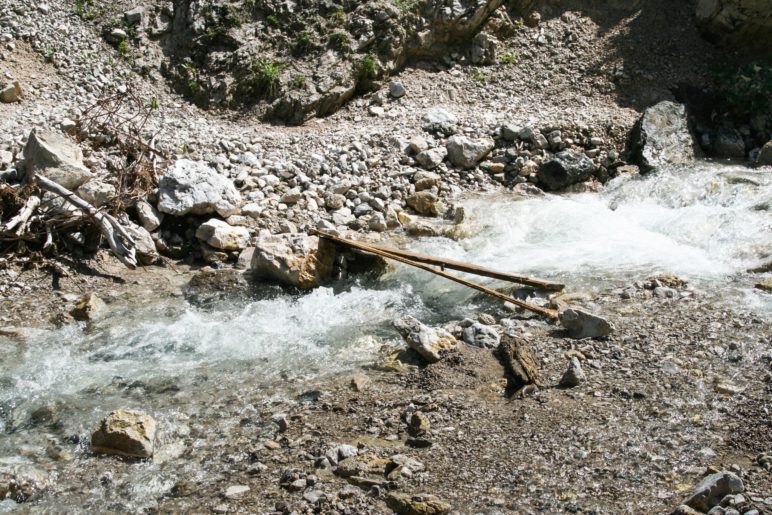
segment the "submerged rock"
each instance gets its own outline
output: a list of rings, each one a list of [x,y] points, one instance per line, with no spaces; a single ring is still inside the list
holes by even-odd
[[[563,327],[568,330],[570,337],[578,339],[585,338],[595,338],[604,337],[610,335],[614,329],[613,325],[603,318],[585,311],[574,308],[569,308],[560,312],[559,317],[560,322]]]
[[[252,259],[251,268],[253,277],[257,279],[271,279],[289,285],[304,289],[314,288],[331,277],[335,255],[335,247],[330,243],[315,236],[309,236],[305,234],[286,234],[266,236],[258,239]]]
[[[410,348],[415,351],[424,358],[427,362],[432,363],[438,362],[441,358],[441,354],[445,351],[453,349],[457,346],[457,341],[450,333],[443,329],[439,328],[435,329],[425,325],[410,315],[403,318],[395,320],[393,325],[403,337]]]
[[[633,131],[633,154],[643,173],[649,172],[660,166],[671,164],[680,164],[692,162],[695,158],[695,144],[690,130],[684,105],[667,101],[663,101],[647,109]]]
[[[117,410],[112,412],[103,420],[92,434],[91,447],[94,452],[138,458],[149,458],[153,456],[156,431],[156,423],[153,418],[142,412],[126,410]]]
[[[27,175],[39,174],[57,183],[63,187],[72,191],[92,178],[93,174],[83,165],[83,156],[79,147],[64,136],[58,133],[50,131],[32,131],[23,152]]]
[[[233,183],[203,162],[180,159],[169,168],[160,180],[158,195],[158,211],[176,216],[188,214],[201,214],[216,213],[224,217],[238,213],[241,197]]]

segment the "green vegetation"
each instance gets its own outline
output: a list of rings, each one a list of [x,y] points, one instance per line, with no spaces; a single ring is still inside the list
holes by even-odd
[[[93,5],[93,0],[75,0],[73,10],[75,15],[85,20],[92,20],[97,17],[98,13],[96,9]]]
[[[148,107],[152,110],[157,110],[159,107],[159,103],[157,99],[158,98],[153,97],[150,101],[148,105]]]
[[[306,55],[314,49],[314,44],[312,36],[310,32],[304,31],[299,34],[296,39],[293,45],[293,53],[298,56]]]
[[[735,69],[723,68],[713,70],[719,87],[718,94],[721,100],[720,104],[724,107],[725,113],[739,121],[743,121],[758,114],[764,114],[772,112],[772,65],[758,62],[753,62]]]
[[[347,15],[345,9],[339,8],[333,12],[332,17],[333,21],[336,25],[341,26],[345,24],[347,20]]]
[[[279,18],[275,15],[269,15],[266,17],[266,21],[268,25],[274,27],[278,27],[279,25]]]
[[[372,54],[367,54],[360,62],[359,67],[359,71],[358,75],[361,80],[371,80],[377,78],[380,70],[379,66],[375,58]]]
[[[43,51],[43,53],[45,61],[51,63],[54,59],[55,51],[53,47],[49,45],[47,45]]]
[[[350,39],[348,34],[344,32],[335,32],[330,36],[329,41],[331,46],[336,49],[344,51],[349,49]]]
[[[198,69],[192,63],[186,62],[181,65],[183,73],[187,80],[186,85],[191,94],[195,95],[200,92],[200,86],[198,82]]]
[[[517,63],[517,57],[514,53],[508,52],[503,54],[502,54],[500,58],[500,63],[503,65],[513,65]]]
[[[276,61],[271,61],[261,58],[254,61],[250,66],[248,76],[244,82],[244,86],[250,93],[261,96],[265,95],[270,96],[274,96],[278,93],[280,85],[280,74],[286,64]]]
[[[126,59],[132,56],[132,50],[128,40],[124,39],[125,40],[121,40],[117,47],[117,50],[120,56]]]
[[[393,0],[395,5],[404,13],[411,11],[419,4],[419,0]]]
[[[487,79],[487,77],[482,69],[475,69],[475,70],[471,72],[471,77],[476,81],[481,82],[485,82]]]
[[[297,74],[292,77],[290,84],[293,89],[303,89],[306,84],[306,76],[301,74]]]

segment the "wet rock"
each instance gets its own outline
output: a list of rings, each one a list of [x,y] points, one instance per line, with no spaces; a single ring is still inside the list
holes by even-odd
[[[24,467],[16,470],[8,470],[0,469],[0,499],[9,499],[17,503],[21,503],[33,501],[43,493],[49,487],[49,478],[43,471],[32,468]],[[12,506],[9,512],[17,507]]]
[[[755,288],[768,293],[772,293],[772,278],[767,278],[755,284]]]
[[[489,138],[473,140],[464,136],[457,135],[451,137],[448,141],[446,146],[450,163],[455,166],[468,169],[473,168],[488,155],[494,147],[494,141]]]
[[[289,285],[304,289],[314,288],[331,276],[335,257],[335,248],[330,243],[315,236],[310,236],[303,234],[282,234],[262,237],[258,239],[253,256],[251,266],[253,277],[257,279],[271,279]]]
[[[159,199],[158,206],[158,211],[176,216],[188,214],[201,214],[216,213],[223,217],[229,216],[238,213],[241,197],[238,191],[229,179],[219,174],[203,162],[180,159],[167,170],[160,181],[158,195]]]
[[[406,200],[407,205],[412,208],[418,213],[424,215],[429,215],[434,216],[442,214],[444,211],[441,206],[438,196],[428,191],[420,191],[409,197]]]
[[[390,493],[385,499],[388,506],[398,515],[442,515],[447,514],[450,510],[450,505],[442,501],[437,496],[426,494],[411,495],[399,493]]]
[[[722,471],[710,475],[704,478],[697,486],[690,497],[683,504],[700,511],[706,512],[718,504],[726,495],[743,493],[744,489],[744,485],[742,479],[733,473],[726,471]]]
[[[479,322],[475,322],[470,326],[466,328],[462,331],[462,338],[465,343],[483,348],[489,348],[494,349],[498,347],[500,342],[500,336],[494,327]]]
[[[568,330],[570,337],[578,339],[585,338],[595,338],[604,337],[610,335],[614,329],[613,325],[603,318],[585,311],[574,308],[569,308],[560,312],[559,317],[560,322],[563,327]]]
[[[156,208],[149,203],[143,200],[138,200],[135,206],[140,223],[146,230],[151,232],[157,229],[161,224],[163,220],[163,214],[159,212]]]
[[[580,385],[585,379],[585,375],[582,369],[579,359],[573,356],[570,360],[569,366],[563,375],[559,384],[561,387],[570,388]]]
[[[149,458],[153,456],[156,431],[156,423],[153,418],[142,412],[126,410],[117,410],[112,412],[103,420],[92,434],[91,441],[91,449],[97,453],[110,454],[138,458]]]
[[[242,295],[248,290],[249,284],[243,272],[239,270],[225,268],[223,269],[216,269],[209,267],[205,267],[198,271],[189,281],[184,290],[186,298],[192,302],[199,304],[213,300],[223,298],[232,298],[235,296]]]
[[[422,117],[423,125],[423,130],[432,133],[439,133],[448,136],[455,134],[457,130],[456,126],[458,122],[456,116],[452,113],[443,108],[437,107],[430,110]]]
[[[441,358],[441,354],[448,350],[453,349],[457,346],[457,342],[453,336],[445,330],[440,328],[436,329],[426,326],[413,317],[409,316],[394,321],[393,325],[403,337],[410,348],[414,350],[428,362],[433,363],[438,362]]]
[[[100,207],[106,204],[116,196],[116,189],[110,184],[95,180],[91,180],[77,188],[77,195],[81,198],[95,207]]]
[[[444,160],[448,153],[447,148],[443,146],[444,147],[437,147],[419,152],[414,159],[425,169],[430,170],[437,168]]]
[[[756,164],[760,166],[772,166],[772,141],[768,141],[761,149],[756,160]]]
[[[93,174],[84,166],[82,153],[79,147],[62,135],[51,131],[32,131],[23,152],[27,175],[39,174],[72,191],[92,178]]]
[[[737,130],[732,128],[723,127],[719,129],[713,142],[713,152],[714,156],[724,158],[734,158],[741,159],[745,157],[745,145],[742,136]]]
[[[592,160],[582,153],[567,150],[558,153],[552,158],[541,165],[537,173],[537,178],[540,186],[548,190],[558,190],[574,184],[582,182],[591,176],[595,170]]]
[[[69,312],[76,320],[85,321],[93,320],[104,314],[107,309],[107,306],[103,300],[93,293],[88,293],[79,299],[75,307]]]
[[[769,50],[772,46],[772,14],[767,0],[697,0],[696,5],[696,19],[698,24],[710,39],[724,46],[743,50],[744,53],[758,52],[769,55]]]
[[[221,220],[213,218],[202,224],[197,230],[195,235],[200,240],[215,248],[228,251],[244,249],[248,245],[250,237],[249,232],[245,227],[234,227]]]
[[[664,101],[647,109],[633,131],[633,154],[643,174],[663,165],[689,163],[695,159],[695,145],[689,128],[685,106],[668,101]]]
[[[0,87],[0,101],[4,103],[11,103],[19,101],[21,99],[22,91],[19,81],[12,81],[14,82],[6,83],[4,86]]]

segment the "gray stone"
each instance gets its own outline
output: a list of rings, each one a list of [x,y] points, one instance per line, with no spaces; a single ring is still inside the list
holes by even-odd
[[[243,227],[234,227],[221,220],[212,218],[198,227],[196,233],[196,237],[214,248],[228,251],[244,249],[248,245],[250,236],[247,228]]]
[[[427,112],[422,118],[423,124],[423,130],[432,133],[440,133],[444,135],[449,136],[456,133],[457,118],[454,114],[441,107],[435,107]]]
[[[383,214],[379,213],[375,213],[370,219],[368,225],[369,229],[373,231],[380,232],[387,231],[388,227],[386,220]]]
[[[143,200],[138,200],[135,206],[140,223],[145,229],[151,232],[157,229],[161,224],[163,220],[163,214],[159,212],[156,208],[149,203]]]
[[[757,159],[756,164],[762,166],[772,166],[772,141],[769,141],[762,147],[758,155]]]
[[[14,81],[6,84],[0,88],[0,101],[4,103],[11,103],[19,101],[21,99],[22,91],[19,81]]]
[[[727,495],[741,494],[744,490],[744,485],[742,479],[733,473],[726,471],[722,471],[710,475],[704,478],[697,486],[690,497],[686,500],[684,504],[694,509],[706,512],[716,505]]]
[[[244,496],[248,492],[250,491],[250,487],[245,485],[232,485],[227,488],[223,494],[225,498],[230,499],[236,499]]]
[[[741,159],[745,157],[745,145],[742,136],[736,129],[723,127],[717,133],[716,137],[713,142],[713,152],[714,156],[722,158],[732,158]]]
[[[249,268],[251,264],[254,253],[254,247],[247,247],[241,251],[238,257],[235,267],[236,269],[245,270]]]
[[[768,0],[697,0],[696,5],[696,19],[699,26],[711,40],[723,46],[742,50],[744,55],[756,53],[769,56],[769,50],[772,46],[772,11]]]
[[[216,213],[224,217],[238,213],[241,197],[234,185],[229,179],[221,175],[201,161],[193,161],[186,159],[180,159],[171,166],[161,178],[158,195],[159,196],[158,207],[159,211],[176,216],[188,214],[203,214]]]
[[[667,101],[663,101],[647,109],[633,131],[633,155],[643,174],[666,164],[680,164],[692,162],[695,158],[695,144],[689,126],[685,106]]]
[[[116,196],[116,189],[110,184],[95,180],[90,180],[79,187],[76,193],[82,199],[88,202],[95,207],[100,207],[106,204]]]
[[[453,336],[445,330],[440,328],[436,329],[426,326],[412,316],[408,316],[403,318],[395,320],[393,324],[396,329],[404,338],[408,346],[424,358],[427,362],[432,363],[438,362],[441,358],[441,354],[448,350],[456,348],[457,342]]]
[[[145,11],[144,7],[139,6],[127,11],[123,12],[124,20],[127,24],[132,25],[141,24],[143,16]]]
[[[498,348],[500,341],[500,337],[495,328],[490,325],[486,325],[479,322],[475,322],[470,326],[466,328],[462,331],[462,340],[468,344],[483,348]]]
[[[92,450],[97,453],[111,454],[139,458],[149,458],[153,456],[156,431],[156,423],[153,418],[142,412],[126,410],[117,410],[112,412],[104,419],[100,423],[92,434],[91,443]]]
[[[126,31],[122,29],[118,28],[113,28],[104,33],[105,38],[109,43],[117,44],[128,39],[128,35]]]
[[[466,168],[473,168],[483,159],[487,156],[494,147],[495,143],[492,139],[487,138],[476,140],[472,140],[464,136],[457,135],[450,138],[447,143],[448,160],[455,166]]]
[[[576,308],[569,308],[559,312],[559,319],[562,326],[569,331],[569,336],[576,339],[587,338],[595,338],[604,337],[610,335],[614,329],[613,325],[604,319],[598,316]]]
[[[538,184],[546,190],[558,190],[583,181],[590,177],[596,169],[592,161],[584,154],[569,150],[565,150],[556,154],[553,159],[548,160],[540,166],[537,173]]]
[[[441,182],[441,178],[438,174],[430,172],[422,171],[418,171],[413,177],[415,189],[418,192],[430,189],[433,187],[438,186]]]
[[[76,320],[85,321],[95,320],[105,313],[107,306],[103,300],[93,293],[87,293],[79,299],[75,307],[69,312]]]
[[[500,132],[502,138],[507,141],[512,142],[516,141],[519,137],[520,128],[512,124],[508,124],[501,127]]]
[[[291,205],[296,203],[302,199],[303,197],[301,189],[298,187],[289,190],[283,194],[281,198],[281,202]]]
[[[419,165],[428,170],[436,168],[443,162],[448,153],[446,147],[438,147],[426,150],[425,150],[418,153],[415,158]]]
[[[92,178],[93,174],[84,166],[81,149],[61,134],[49,131],[32,131],[23,152],[27,174],[39,174],[72,191]]]
[[[585,375],[582,369],[580,361],[576,357],[572,357],[570,360],[569,366],[562,377],[559,384],[560,386],[569,388],[577,386],[585,381]]]
[[[344,195],[337,193],[333,193],[325,196],[325,206],[329,209],[336,210],[340,209],[344,207],[346,203],[346,199]]]
[[[126,231],[134,240],[137,258],[145,265],[154,263],[159,257],[156,249],[156,245],[150,233],[144,228],[131,222],[127,222],[123,224]]]
[[[391,81],[389,84],[389,94],[394,98],[399,98],[403,97],[406,93],[406,89],[401,81]]]
[[[314,288],[331,276],[335,254],[335,247],[325,240],[321,240],[315,236],[310,236],[302,234],[285,234],[264,236],[258,239],[251,263],[252,274],[255,279],[271,279],[303,289]]]

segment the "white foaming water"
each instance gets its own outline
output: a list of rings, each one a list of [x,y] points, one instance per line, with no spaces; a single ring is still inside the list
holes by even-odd
[[[551,195],[520,200],[497,197],[471,199],[463,204],[475,229],[475,235],[457,242],[445,239],[427,238],[422,240],[421,247],[428,252],[512,272],[555,279],[577,288],[591,288],[638,279],[658,273],[673,273],[699,283],[724,280],[770,257],[772,237],[772,181],[768,170],[755,172],[742,167],[731,167],[702,163],[688,168],[676,168],[641,178],[622,177],[611,182],[603,194]],[[397,275],[410,278],[421,292],[450,288],[446,281],[402,268]]]

